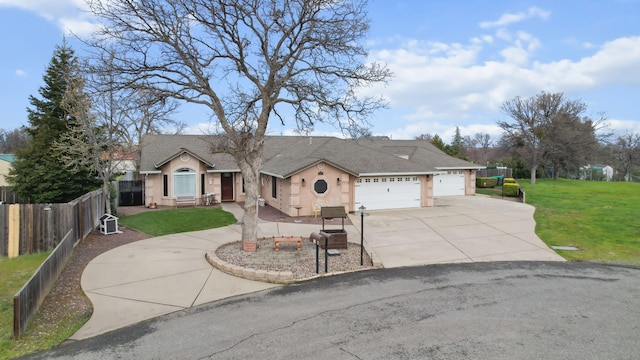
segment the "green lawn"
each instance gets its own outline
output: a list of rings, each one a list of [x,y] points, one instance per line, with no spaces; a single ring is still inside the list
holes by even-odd
[[[0,257],[0,298],[0,359],[8,359],[28,352],[16,350],[22,346],[21,342],[12,341],[13,331],[13,297],[18,290],[24,285],[34,272],[47,257],[50,252],[30,255],[24,255],[13,259],[9,259],[5,257]]]
[[[580,251],[558,251],[562,256],[569,260],[577,260],[603,262],[620,262],[640,265],[640,222],[637,217],[640,212],[640,183],[606,182],[597,182],[562,179],[556,180],[538,179],[534,186],[525,180],[518,181],[526,193],[526,202],[536,208],[534,216],[537,234],[548,246],[577,246]]]
[[[225,211],[220,208],[204,207],[200,208],[188,208],[169,210],[156,210],[120,218],[119,223],[152,236],[159,236],[176,233],[202,230],[227,226],[236,222],[235,217],[230,213]]]

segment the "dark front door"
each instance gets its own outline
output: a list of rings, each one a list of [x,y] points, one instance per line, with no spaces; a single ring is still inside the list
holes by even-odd
[[[221,201],[234,201],[234,178],[233,173],[222,173],[221,178]]]

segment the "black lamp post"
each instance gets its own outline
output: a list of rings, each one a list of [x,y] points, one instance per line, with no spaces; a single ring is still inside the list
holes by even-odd
[[[362,267],[363,265],[363,249],[364,251],[363,245],[363,241],[364,221],[364,212],[366,208],[365,209],[364,205],[359,206],[359,210],[361,218],[361,246],[360,263]]]

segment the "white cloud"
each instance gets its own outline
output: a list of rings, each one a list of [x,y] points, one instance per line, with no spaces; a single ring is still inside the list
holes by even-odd
[[[389,84],[364,90],[371,94],[381,94],[389,100],[392,110],[402,113],[401,121],[407,122],[406,126],[393,130],[394,137],[409,138],[422,133],[437,133],[442,136],[452,131],[456,125],[463,127],[474,122],[494,122],[500,116],[499,107],[507,100],[517,96],[531,96],[541,91],[562,92],[570,94],[578,94],[612,85],[640,86],[640,72],[636,71],[640,60],[640,37],[626,37],[613,40],[602,45],[589,55],[579,59],[565,59],[547,62],[531,61],[533,54],[541,45],[539,40],[527,33],[518,32],[513,42],[497,50],[503,56],[494,60],[483,60],[480,56],[489,42],[472,38],[468,44],[453,43],[405,42],[400,48],[386,49],[371,53],[372,60],[386,62],[395,75]],[[487,113],[487,119],[472,119],[470,114]],[[495,128],[482,131],[495,135]],[[608,109],[593,109],[600,112]]]
[[[24,0],[0,0],[0,8],[5,7],[17,8],[35,13],[46,20],[55,23],[65,34],[72,33],[81,36],[88,35],[92,29],[90,17],[85,0]]]
[[[28,75],[29,74],[25,71],[21,69],[16,69],[15,74],[16,76],[21,77],[27,77]]]
[[[510,13],[503,14],[498,20],[492,21],[485,21],[480,23],[479,25],[481,28],[485,28],[504,27],[508,25],[522,21],[530,18],[537,17],[542,19],[546,19],[550,16],[550,12],[544,10],[534,6],[529,8],[526,12]]]
[[[605,122],[607,122],[608,126],[607,130],[612,130],[617,136],[626,132],[636,133],[640,133],[640,122],[636,120],[635,121],[631,120],[609,119]]]

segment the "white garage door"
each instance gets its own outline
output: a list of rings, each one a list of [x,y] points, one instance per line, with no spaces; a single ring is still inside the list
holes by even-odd
[[[453,171],[446,174],[434,176],[434,182],[433,191],[434,197],[445,196],[465,195],[465,174],[461,171]]]
[[[417,177],[369,177],[356,179],[355,188],[355,205],[356,209],[363,205],[370,210],[420,207],[421,184]]]

